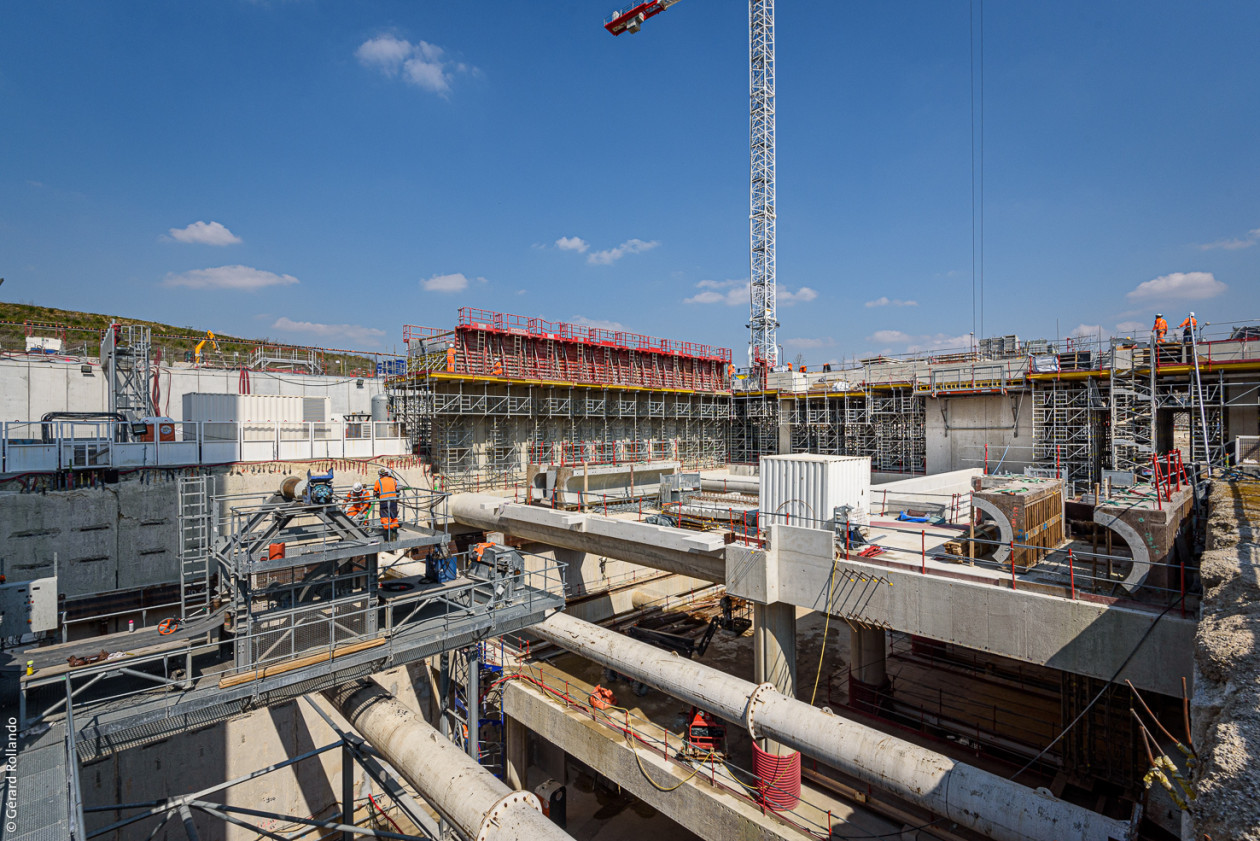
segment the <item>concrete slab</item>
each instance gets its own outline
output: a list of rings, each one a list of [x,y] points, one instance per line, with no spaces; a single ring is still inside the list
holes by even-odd
[[[852,559],[832,561],[831,552],[821,550],[820,531],[776,526],[765,563],[777,566],[778,600],[812,609],[828,609],[834,616],[900,631],[1092,677],[1110,679],[1127,659],[1119,679],[1131,679],[1138,687],[1178,697],[1182,677],[1190,678],[1196,621],[1173,610],[1064,598],[1006,586],[1006,582],[949,579]]]

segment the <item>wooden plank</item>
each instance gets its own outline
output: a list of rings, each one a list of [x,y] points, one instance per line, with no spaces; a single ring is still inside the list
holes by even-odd
[[[330,652],[326,651],[269,666],[263,669],[222,678],[219,682],[220,688],[226,688],[249,682],[259,678],[268,677],[327,661],[335,658],[380,646],[385,643],[386,639],[382,637],[341,647]]]

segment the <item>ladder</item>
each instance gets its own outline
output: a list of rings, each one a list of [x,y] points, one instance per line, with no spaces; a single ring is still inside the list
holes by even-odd
[[[1190,331],[1193,366],[1195,385],[1200,417],[1200,427],[1203,440],[1205,463],[1208,478],[1212,478],[1212,463],[1205,404],[1200,372],[1199,361],[1197,349],[1197,338],[1195,326],[1191,324]]]
[[[210,497],[208,489],[209,475],[179,477],[178,487],[180,584],[181,617],[186,621],[210,615],[210,554],[211,522]]]

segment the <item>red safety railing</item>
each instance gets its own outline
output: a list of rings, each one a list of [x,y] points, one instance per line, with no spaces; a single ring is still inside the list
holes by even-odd
[[[573,341],[628,350],[676,355],[729,363],[733,357],[730,349],[691,342],[653,337],[627,332],[560,322],[552,322],[540,318],[521,316],[472,307],[461,307],[458,312],[457,329],[478,330],[530,336],[542,339]]]

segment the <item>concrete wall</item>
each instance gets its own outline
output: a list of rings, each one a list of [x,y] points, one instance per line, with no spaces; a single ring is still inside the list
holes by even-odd
[[[1020,473],[1032,460],[1033,429],[1032,424],[1032,396],[1024,394],[926,398],[926,438],[928,474],[968,468],[982,467],[986,443],[989,451],[990,469],[994,468],[1009,445],[1001,471]]]
[[[0,494],[0,570],[14,582],[52,575],[55,552],[61,593],[71,598],[178,581],[179,568],[178,500],[176,479],[183,471],[149,470],[125,475],[119,483],[72,490]],[[376,479],[378,462],[324,461],[307,463],[269,463],[212,469],[217,494],[273,493],[285,476],[334,470],[338,487],[361,480],[368,486]],[[406,486],[428,488],[428,477],[413,458],[381,458],[376,461],[395,470]]]
[[[20,581],[52,575],[55,552],[60,579],[59,591],[71,597],[139,587],[175,580],[178,567],[177,519],[175,483],[153,474],[151,483],[128,481],[113,485],[37,494],[7,494],[0,498],[0,565],[10,580]]]
[[[80,775],[85,807],[148,801],[201,790],[334,742],[338,738],[307,701],[316,704],[341,727],[349,729],[339,714],[322,696],[314,695],[307,699],[265,709],[143,747],[131,749],[82,766]],[[342,766],[342,752],[339,748],[205,798],[212,801],[303,817],[313,815],[329,820],[339,816]],[[421,663],[384,672],[376,678],[413,710],[428,709],[428,684]],[[194,818],[202,841],[255,841],[258,835],[194,811]],[[147,838],[156,821],[148,820],[100,837],[104,841],[139,841]],[[364,798],[369,789],[385,807],[389,802],[376,784],[364,789],[364,773],[355,767],[355,799]],[[178,816],[155,836],[156,841],[187,841]],[[88,813],[89,831],[109,824],[121,817],[117,812]],[[263,828],[283,832],[281,821],[256,819]]]
[[[80,363],[60,363],[30,358],[0,358],[0,420],[9,421],[37,420],[45,413],[53,411],[108,411],[108,378],[95,360],[91,361],[91,375],[81,373]],[[330,397],[331,420],[349,413],[369,413],[372,395],[383,392],[383,381],[373,378],[335,377],[252,371],[249,375],[251,393]],[[182,421],[182,394],[195,392],[239,393],[239,372],[235,370],[196,368],[184,363],[162,364],[160,380],[162,413]]]

